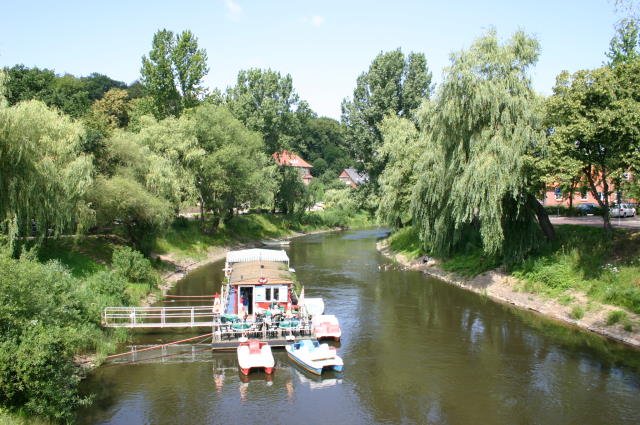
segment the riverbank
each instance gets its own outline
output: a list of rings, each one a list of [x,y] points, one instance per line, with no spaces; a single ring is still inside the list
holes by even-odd
[[[465,277],[459,274],[442,270],[440,262],[434,259],[430,259],[426,262],[421,259],[411,259],[406,255],[394,251],[390,248],[388,240],[377,242],[378,251],[409,269],[420,271],[425,274],[461,288],[489,298],[495,301],[508,304],[523,309],[533,311],[551,319],[586,330],[593,332],[636,348],[640,348],[640,316],[628,311],[624,311],[625,321],[621,320],[611,323],[611,317],[621,316],[619,307],[589,300],[585,294],[578,291],[571,291],[571,303],[564,303],[559,300],[551,298],[538,294],[525,291],[526,283],[498,269],[489,270],[472,277]],[[628,330],[631,322],[631,330]]]

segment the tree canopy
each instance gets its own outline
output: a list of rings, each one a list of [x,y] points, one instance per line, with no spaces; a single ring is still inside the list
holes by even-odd
[[[142,58],[141,82],[147,94],[153,99],[154,113],[157,118],[164,118],[170,116],[178,116],[184,108],[193,107],[204,94],[202,79],[208,73],[206,49],[198,48],[197,39],[191,31],[187,30],[175,36],[172,31],[164,29],[156,32],[153,38],[151,51]]]
[[[372,179],[376,180],[386,163],[386,158],[378,155],[378,149],[383,143],[379,126],[386,115],[393,115],[411,119],[414,112],[424,98],[429,96],[432,76],[427,67],[425,56],[420,53],[411,53],[406,56],[398,49],[393,51],[380,53],[373,61],[368,70],[357,78],[357,82],[352,99],[345,99],[342,104],[342,121],[346,128],[347,141],[352,156],[356,161],[359,168],[368,172]]]
[[[484,251],[491,255],[501,255],[507,260],[520,257],[535,246],[541,235],[538,224],[549,238],[553,237],[553,229],[536,197],[542,186],[541,172],[537,168],[536,157],[543,151],[545,139],[542,130],[539,102],[531,86],[528,71],[537,61],[539,50],[538,42],[521,32],[516,32],[508,42],[500,44],[495,32],[491,31],[474,42],[470,49],[453,54],[427,122],[422,124],[421,129],[427,141],[420,163],[418,182],[415,189],[414,206],[416,222],[426,246],[435,253],[446,255],[465,244],[474,233],[478,234]]]

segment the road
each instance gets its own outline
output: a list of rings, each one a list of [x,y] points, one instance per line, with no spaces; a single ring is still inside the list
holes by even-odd
[[[602,227],[603,223],[602,217],[598,216],[570,217],[566,217],[550,216],[550,219],[553,224],[570,224]],[[636,215],[635,217],[625,218],[611,218],[611,222],[614,227],[617,227],[631,229],[640,229],[640,218]]]

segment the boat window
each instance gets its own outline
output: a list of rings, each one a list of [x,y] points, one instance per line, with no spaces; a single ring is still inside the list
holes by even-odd
[[[269,288],[265,288],[265,299],[266,301],[270,301],[272,300],[271,295],[271,288],[267,287]]]
[[[279,297],[279,288],[273,288],[273,296],[272,300],[277,301],[278,301]]]

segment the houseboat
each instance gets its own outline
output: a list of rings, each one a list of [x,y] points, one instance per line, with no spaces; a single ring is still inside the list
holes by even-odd
[[[289,265],[289,259],[285,251],[281,250],[259,249],[248,249],[228,252],[225,267],[225,274],[227,278],[226,301],[224,312],[228,315],[234,315],[243,320],[253,320],[262,315],[268,316],[282,314],[291,314],[292,307],[297,304],[297,297],[294,290],[293,272]]]

